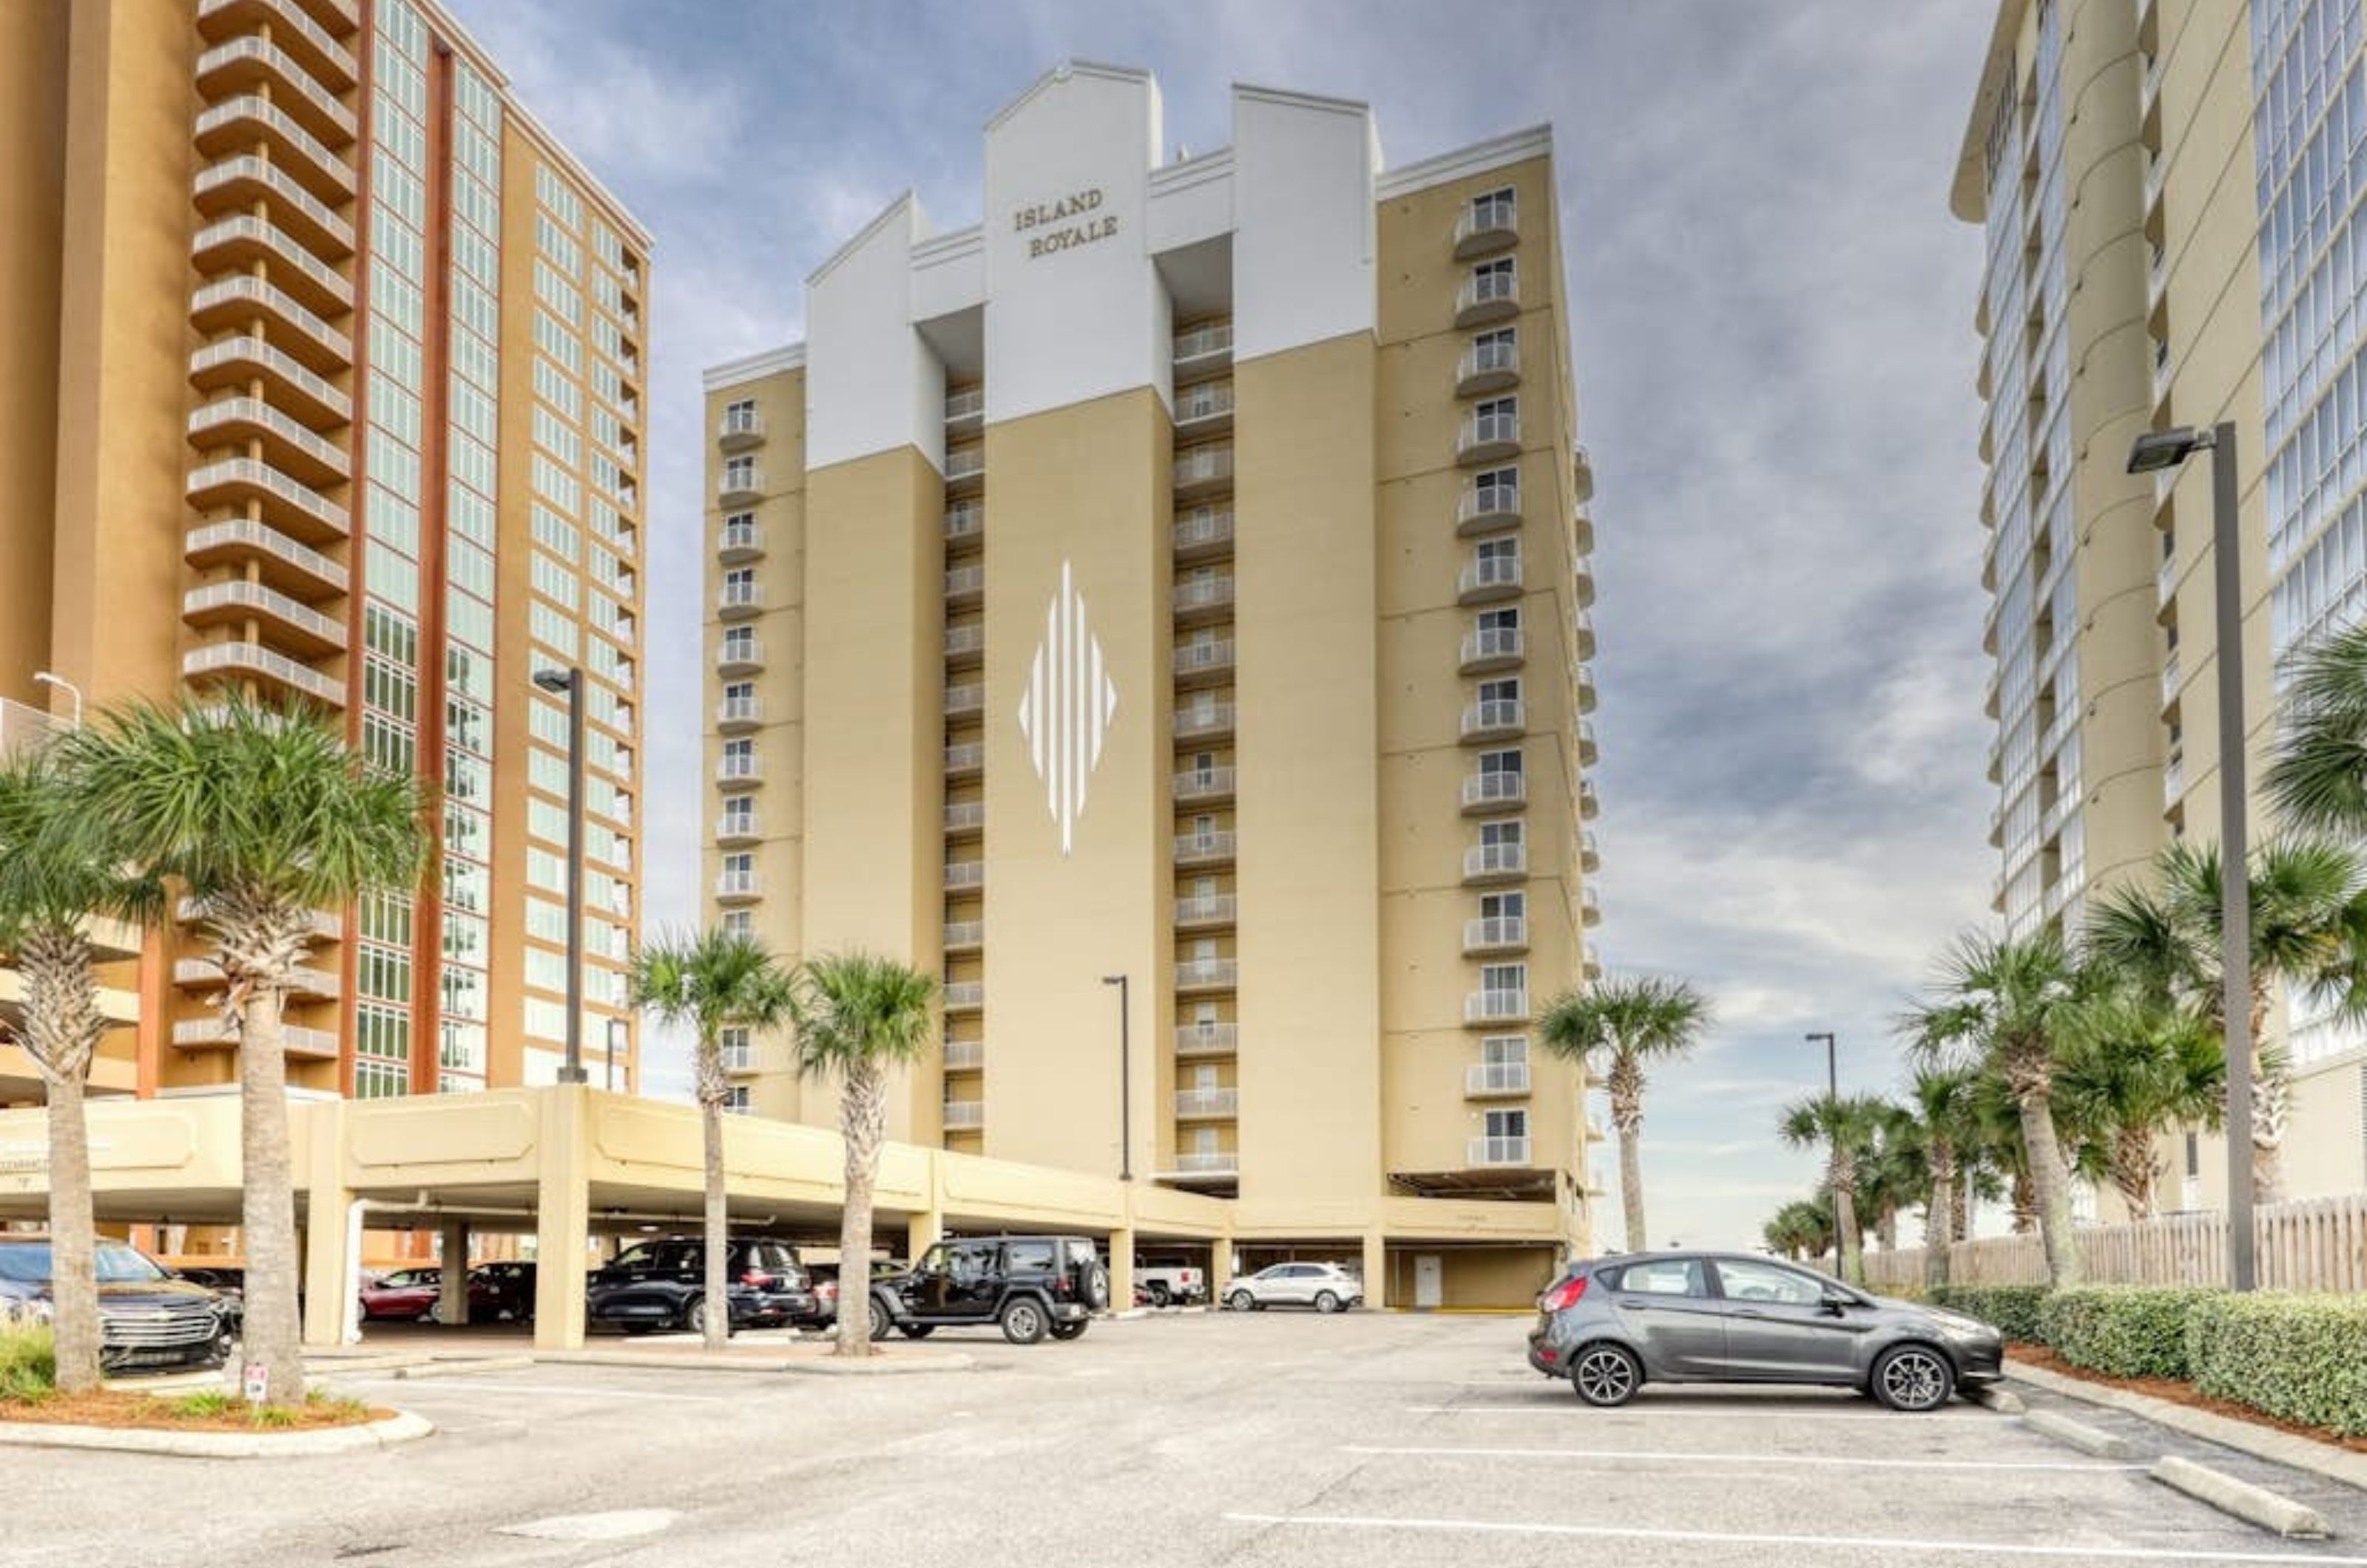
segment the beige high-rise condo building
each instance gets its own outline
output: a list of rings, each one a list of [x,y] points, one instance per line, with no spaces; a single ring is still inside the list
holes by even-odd
[[[13,731],[36,702],[67,723],[73,703],[237,687],[315,707],[374,760],[431,779],[442,795],[434,871],[422,893],[320,911],[317,957],[289,1018],[290,1079],[301,1089],[369,1098],[549,1081],[566,1033],[569,699],[537,689],[536,673],[580,669],[586,712],[586,1055],[593,1081],[638,1082],[622,981],[636,918],[647,234],[508,93],[500,68],[431,0],[11,0],[0,8],[0,694]],[[100,1087],[153,1096],[234,1086],[234,1048],[215,1005],[221,979],[178,922],[130,945],[109,980],[125,1029],[107,1045]],[[20,1055],[0,1055],[0,1104],[40,1098]]]
[[[1074,62],[1048,73],[986,127],[982,222],[938,232],[909,196],[894,202],[807,280],[804,341],[708,371],[708,849],[711,918],[798,955],[863,947],[944,976],[944,1045],[897,1098],[895,1136],[1225,1199],[1245,1262],[1265,1248],[1343,1247],[1401,1303],[1520,1298],[1562,1249],[1588,1245],[1589,1136],[1580,1072],[1539,1052],[1531,1027],[1546,998],[1594,971],[1591,471],[1575,431],[1551,135],[1541,127],[1387,171],[1365,104],[1237,87],[1229,147],[1166,157],[1158,85],[1147,73]],[[730,1041],[735,1098],[763,1115],[830,1122],[835,1094],[798,1081],[781,1043]],[[1525,1206],[1517,1242],[1479,1246],[1460,1213],[1488,1199]]]
[[[2154,852],[2175,837],[2216,843],[2220,807],[2211,457],[2153,477],[2124,472],[2132,438],[2148,430],[2234,423],[2239,468],[2246,717],[2255,782],[2277,733],[2276,661],[2316,632],[2367,615],[2367,373],[2360,349],[2367,326],[2367,6],[2357,0],[2003,0],[1952,191],[1954,213],[1987,229],[1988,258],[1979,302],[1989,612],[1991,778],[2000,788],[1990,832],[2003,857],[1995,904],[2010,931],[2056,920],[2075,932],[2098,891],[2146,874]],[[2367,1039],[2301,997],[2279,998],[2278,1025],[2293,1079],[2284,1161],[2289,1196],[2367,1186]],[[2224,1163],[2200,1131],[2168,1141],[2165,1207],[2223,1203]],[[2255,839],[2275,827],[2258,798],[2249,804]]]

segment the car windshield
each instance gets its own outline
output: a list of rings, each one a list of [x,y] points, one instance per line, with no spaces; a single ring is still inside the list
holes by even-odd
[[[101,1241],[96,1250],[96,1277],[99,1283],[133,1283],[157,1281],[171,1278],[162,1268],[128,1245]],[[25,1283],[46,1283],[51,1280],[53,1267],[51,1245],[47,1241],[13,1244],[0,1247],[0,1279]]]
[[[668,1270],[693,1268],[701,1263],[700,1244],[688,1241],[644,1242],[628,1249],[617,1258],[612,1267],[626,1269]]]

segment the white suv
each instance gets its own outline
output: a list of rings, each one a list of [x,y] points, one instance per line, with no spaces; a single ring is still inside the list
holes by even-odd
[[[1335,1313],[1361,1303],[1365,1295],[1360,1279],[1333,1264],[1296,1262],[1274,1265],[1255,1274],[1233,1281],[1226,1297],[1226,1305],[1233,1311],[1263,1310],[1273,1305],[1311,1306],[1319,1313]]]

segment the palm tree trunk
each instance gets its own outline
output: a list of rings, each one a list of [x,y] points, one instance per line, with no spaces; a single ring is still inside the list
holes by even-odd
[[[2283,1196],[2282,1153],[2290,1112],[2290,1084],[2282,1069],[2272,1069],[2263,1063],[2263,1043],[2266,1029],[2267,987],[2256,981],[2249,1020],[2252,1092],[2250,1134],[2253,1144],[2253,1184],[2255,1204],[2277,1203]]]
[[[2151,1129],[2144,1126],[2124,1126],[2114,1129],[2110,1175],[2132,1222],[2142,1222],[2154,1217],[2157,1169]]]
[[[2027,1090],[2017,1099],[2031,1180],[2035,1197],[2040,1234],[2051,1286],[2061,1289],[2082,1283],[2083,1272],[2073,1226],[2069,1174],[2054,1125],[2050,1096],[2042,1090]]]
[[[2010,1188],[2011,1230],[2015,1235],[2028,1235],[2037,1230],[2040,1201],[2035,1183],[2026,1164],[2013,1172]]]
[[[243,1337],[244,1362],[263,1370],[266,1404],[291,1408],[302,1405],[306,1397],[298,1299],[300,1285],[282,1026],[283,990],[258,985],[246,995],[240,1036],[243,1201],[242,1218],[245,1269]]]
[[[1975,1172],[1968,1169],[1962,1172],[1955,1197],[1955,1207],[1950,1226],[1952,1243],[1969,1239],[1972,1232],[1975,1194]]]
[[[1618,1132],[1619,1156],[1626,1249],[1632,1252],[1647,1249],[1645,1212],[1643,1197],[1640,1155],[1640,1130],[1631,1132],[1623,1127]]]
[[[1840,1277],[1846,1282],[1855,1285],[1863,1283],[1863,1237],[1857,1223],[1854,1197],[1855,1162],[1845,1150],[1837,1145],[1831,1153],[1829,1168],[1835,1221],[1836,1243]]]
[[[703,1296],[704,1309],[703,1348],[718,1352],[727,1348],[730,1331],[730,1305],[726,1276],[729,1242],[729,1221],[723,1140],[723,1106],[727,1094],[719,1052],[719,1038],[701,1037],[697,1043],[697,1089],[701,1119],[704,1194]]]
[[[1886,1252],[1896,1251],[1897,1243],[1897,1211],[1894,1204],[1886,1201],[1878,1213],[1875,1228],[1876,1236],[1882,1250]]]
[[[1927,1206],[1924,1231],[1924,1281],[1928,1292],[1947,1286],[1950,1275],[1950,1247],[1952,1243],[1955,1209],[1953,1167],[1942,1156],[1935,1154],[1932,1163],[1932,1187]]]
[[[96,1232],[84,1081],[79,1074],[62,1074],[48,1083],[46,1100],[49,1145],[49,1221],[52,1251],[51,1276],[56,1388],[66,1394],[96,1390],[101,1381],[101,1330],[96,1275]]]
[[[885,1078],[877,1063],[860,1059],[850,1066],[842,1095],[842,1129],[844,1145],[844,1190],[840,1246],[840,1280],[835,1356],[863,1359],[874,1353],[870,1338],[870,1260],[873,1233],[873,1200],[878,1161],[885,1131]]]

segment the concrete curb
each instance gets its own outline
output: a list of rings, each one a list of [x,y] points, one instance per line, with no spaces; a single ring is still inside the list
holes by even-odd
[[[2324,1517],[2310,1508],[2253,1484],[2179,1457],[2166,1457],[2157,1461],[2150,1471],[2153,1479],[2230,1515],[2289,1539],[2326,1540],[2333,1533]]]
[[[706,1359],[685,1356],[643,1355],[626,1352],[552,1352],[532,1355],[527,1360],[538,1365],[617,1367],[645,1370],[761,1375],[806,1372],[825,1375],[870,1375],[969,1370],[975,1364],[968,1355],[946,1352],[919,1358],[906,1354],[875,1358],[860,1363],[835,1363],[828,1357],[746,1359]]]
[[[975,1363],[967,1354],[951,1353],[923,1359],[910,1358],[873,1358],[860,1362],[826,1358],[795,1360],[779,1370],[795,1374],[831,1376],[859,1376],[916,1374],[969,1370]]]
[[[520,1354],[476,1359],[436,1360],[419,1364],[408,1364],[377,1374],[396,1380],[428,1379],[466,1376],[524,1370],[535,1365],[535,1357]]]
[[[2031,1429],[2094,1457],[2120,1460],[2131,1458],[2134,1450],[2125,1439],[2101,1431],[2051,1411],[2025,1411],[2022,1417],[2022,1424]]]
[[[2282,1431],[2128,1391],[2072,1378],[2009,1359],[2005,1365],[2008,1377],[2070,1398],[2122,1411],[2230,1449],[2367,1490],[2367,1456]]]
[[[1967,1397],[1973,1402],[2001,1415],[2016,1416],[2023,1414],[2027,1407],[2024,1401],[2016,1393],[1989,1383],[1968,1391]]]
[[[0,1447],[27,1447],[102,1450],[200,1459],[235,1459],[305,1457],[383,1448],[429,1436],[435,1429],[433,1423],[416,1414],[400,1413],[391,1418],[363,1426],[311,1431],[235,1433],[153,1430],[0,1422]]]

